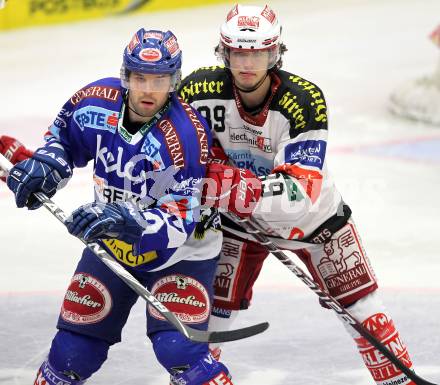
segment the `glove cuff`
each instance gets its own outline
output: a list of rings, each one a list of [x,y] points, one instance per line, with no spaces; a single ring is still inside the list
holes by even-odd
[[[64,150],[60,148],[52,147],[41,147],[36,150],[32,158],[41,162],[48,164],[58,172],[62,179],[69,179],[73,174],[71,166],[67,158],[67,156]]]

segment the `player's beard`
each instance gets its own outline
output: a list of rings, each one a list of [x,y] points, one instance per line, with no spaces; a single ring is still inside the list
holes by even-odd
[[[161,93],[160,95],[154,95],[154,93],[135,95],[131,95],[129,91],[128,98],[128,107],[132,113],[130,114],[134,121],[143,121],[148,122],[160,109],[166,101],[168,94],[163,98]],[[159,98],[156,96],[160,96]],[[162,103],[162,99],[164,100]]]

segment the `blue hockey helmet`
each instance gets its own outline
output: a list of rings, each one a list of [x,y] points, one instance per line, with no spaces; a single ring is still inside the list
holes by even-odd
[[[170,92],[177,88],[181,79],[181,64],[182,54],[175,36],[171,31],[147,30],[141,27],[134,35],[124,51],[123,58],[123,63],[121,69],[121,83],[124,88],[130,89],[129,77],[132,72],[147,74],[170,74],[172,79],[171,83]]]

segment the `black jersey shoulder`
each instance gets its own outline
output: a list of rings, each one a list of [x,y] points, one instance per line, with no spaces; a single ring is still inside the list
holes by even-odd
[[[272,101],[271,110],[279,111],[290,123],[290,135],[292,138],[302,133],[310,130],[327,129],[327,107],[322,90],[314,83],[294,74],[281,70],[274,72],[279,78],[281,83]]]
[[[178,93],[179,96],[188,103],[192,103],[193,101],[211,99],[232,99],[232,84],[230,72],[223,66],[214,66],[210,67],[202,67],[194,71],[189,75],[183,79],[179,88]]]

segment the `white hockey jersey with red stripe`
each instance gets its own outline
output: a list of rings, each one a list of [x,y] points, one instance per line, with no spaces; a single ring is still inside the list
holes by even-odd
[[[205,67],[197,70],[184,79],[179,91],[181,97],[191,104],[209,121],[215,137],[220,143],[231,162],[238,167],[252,170],[256,175],[265,177],[263,195],[254,213],[254,217],[268,235],[286,240],[299,240],[309,237],[323,223],[338,212],[342,202],[341,197],[328,173],[326,160],[327,138],[327,109],[322,91],[314,84],[300,77],[281,70],[271,73],[272,81],[271,92],[258,114],[253,115],[245,111],[229,71],[222,67]],[[283,243],[288,247],[292,247],[292,242]]]

